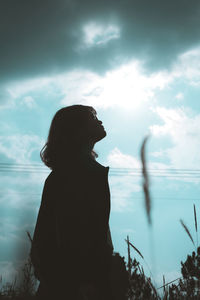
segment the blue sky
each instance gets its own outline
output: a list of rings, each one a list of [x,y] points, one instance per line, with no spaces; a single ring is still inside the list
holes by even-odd
[[[15,16],[9,26],[5,27],[4,47],[1,51],[1,63],[4,69],[0,83],[0,185],[1,189],[0,206],[1,241],[0,254],[0,274],[9,279],[16,273],[27,254],[30,246],[26,234],[26,230],[33,231],[39,206],[43,183],[49,172],[40,162],[39,152],[45,142],[51,120],[55,112],[61,107],[78,103],[94,106],[107,131],[107,137],[96,145],[96,150],[99,155],[98,162],[110,167],[109,178],[111,193],[111,213],[110,224],[115,250],[126,256],[126,244],[124,240],[128,234],[131,242],[142,252],[151,269],[158,286],[162,281],[162,274],[168,282],[180,276],[180,264],[194,248],[180,224],[179,219],[183,219],[190,229],[196,241],[193,217],[193,204],[196,203],[197,215],[200,216],[200,181],[199,177],[200,167],[200,106],[199,102],[200,90],[200,37],[196,29],[199,5],[195,4],[196,10],[185,1],[173,1],[174,5],[181,7],[179,11],[167,4],[160,5],[158,1],[152,1],[152,7],[148,10],[144,2],[141,6],[135,1],[127,1],[122,8],[120,0],[114,8],[112,1],[106,8],[97,1],[97,9],[90,6],[90,1],[86,1],[86,9],[81,12],[76,8],[81,7],[80,1],[74,1],[74,6],[69,1],[58,1],[56,5],[50,2],[47,10],[36,0],[36,7],[29,6],[21,0],[21,10],[16,8]],[[147,158],[151,182],[150,186],[153,204],[152,211],[153,227],[149,229],[145,212],[140,171],[140,147],[146,134],[151,134],[147,146]],[[10,2],[4,6],[7,17],[11,18],[11,8],[14,4]],[[70,17],[68,11],[63,12],[64,3],[74,15],[74,19]],[[45,12],[47,21],[42,24],[42,17]],[[57,13],[52,25],[52,18],[56,7]],[[136,253],[132,252],[141,263],[145,266]],[[33,25],[37,22],[38,36]],[[18,34],[19,41],[11,39]],[[36,19],[36,8],[40,11]],[[125,19],[125,12],[130,14]],[[157,10],[156,17],[153,7]],[[29,16],[34,23],[29,22]]]

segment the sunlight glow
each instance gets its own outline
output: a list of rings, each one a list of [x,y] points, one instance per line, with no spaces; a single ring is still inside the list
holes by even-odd
[[[62,87],[66,96],[62,99],[62,104],[68,104],[75,99],[84,104],[105,108],[111,107],[132,108],[136,109],[142,103],[154,99],[156,90],[160,90],[166,87],[166,85],[172,80],[168,73],[161,72],[149,75],[144,74],[140,62],[134,61],[108,72],[106,72],[104,76],[100,76],[94,73],[83,71],[79,71],[68,73],[67,78],[62,78]],[[78,81],[78,89],[71,88],[69,84],[76,85]]]
[[[111,107],[117,107],[125,109],[136,109],[144,103],[147,102],[153,102],[156,98],[157,91],[165,89],[173,80],[175,78],[170,73],[162,71],[156,73],[148,74],[145,73],[142,66],[142,62],[135,60],[106,72],[105,74],[100,76],[99,74],[86,70],[76,70],[50,77],[36,78],[32,80],[28,80],[23,82],[17,82],[10,86],[9,91],[13,98],[18,100],[25,105],[30,104],[21,99],[32,99],[33,97],[32,92],[42,93],[42,91],[48,91],[48,96],[60,95],[61,98],[60,105],[69,105],[79,103],[105,109]],[[33,104],[31,108],[35,107]]]

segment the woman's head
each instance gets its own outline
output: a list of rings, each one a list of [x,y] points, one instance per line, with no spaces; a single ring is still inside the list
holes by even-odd
[[[95,158],[96,155],[93,149],[94,144],[106,136],[106,133],[102,125],[102,122],[98,120],[96,116],[96,111],[91,106],[76,105],[65,107],[56,112],[51,124],[47,141],[41,152],[41,156],[42,160],[48,167],[53,168],[67,159],[73,157],[77,157],[84,153],[84,154],[89,155]]]

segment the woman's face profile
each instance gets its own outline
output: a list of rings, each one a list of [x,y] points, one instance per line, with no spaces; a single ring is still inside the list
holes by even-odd
[[[97,117],[97,115],[95,111],[93,112],[89,112],[87,124],[87,129],[89,138],[91,141],[91,142],[95,143],[99,141],[105,137],[106,136],[106,132],[102,124],[102,120],[101,122]]]

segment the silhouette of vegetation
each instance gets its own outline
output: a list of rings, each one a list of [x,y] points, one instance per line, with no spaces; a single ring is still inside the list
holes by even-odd
[[[161,299],[158,294],[156,290],[156,289],[152,283],[151,278],[147,277],[144,273],[143,267],[141,267],[139,262],[138,262],[135,258],[130,260],[130,265],[131,267],[129,275],[130,285],[128,293],[128,299],[135,300],[146,299],[153,300],[157,299]]]
[[[170,300],[185,299],[197,300],[200,299],[200,247],[198,247],[197,252],[198,253],[192,252],[192,255],[188,255],[186,260],[185,263],[181,262],[181,267],[182,265],[181,271],[183,278],[179,280],[178,284],[177,285],[173,284],[172,285],[169,289],[169,294]]]
[[[27,300],[34,299],[35,297],[35,293],[37,282],[33,272],[33,268],[30,257],[28,257],[28,258],[18,275],[19,276],[15,277],[14,282],[10,283],[2,284],[0,291],[0,299],[6,300],[8,299],[15,300],[13,299],[20,300]]]
[[[186,300],[200,300],[200,247],[197,248],[197,253],[193,252],[192,255],[188,255],[185,262],[181,262],[181,269],[182,277],[177,284],[165,284],[165,280],[164,278],[163,292],[163,296],[161,297],[154,285],[151,278],[146,276],[140,263],[134,258],[129,257],[129,261],[125,263],[125,259],[118,254],[120,253],[114,253],[113,258],[111,277],[111,284],[114,297],[114,300],[159,300],[164,299],[173,300],[177,300],[181,299]],[[5,300],[30,300],[35,299],[35,293],[37,281],[33,273],[33,268],[29,257],[22,270],[22,277],[19,285],[16,278],[13,283],[8,283],[2,286],[0,290],[0,299]]]

